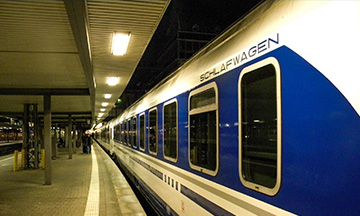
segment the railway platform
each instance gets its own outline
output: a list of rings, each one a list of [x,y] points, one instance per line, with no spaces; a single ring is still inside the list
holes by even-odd
[[[52,185],[44,185],[44,170],[40,169],[32,170],[20,170],[16,172],[13,171],[13,162],[14,158],[11,155],[0,157],[0,215],[86,215],[146,215],[143,209],[128,183],[118,168],[106,153],[94,142],[91,154],[86,154],[82,153],[81,148],[75,148],[72,159],[68,159],[68,150],[64,148],[59,149],[58,159],[52,161]]]

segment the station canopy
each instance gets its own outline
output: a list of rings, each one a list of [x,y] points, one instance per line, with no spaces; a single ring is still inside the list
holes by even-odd
[[[53,119],[58,116],[59,121],[67,121],[66,115],[71,114],[75,118],[89,123],[90,119],[99,121],[104,119],[126,87],[169,4],[168,0],[143,0],[139,1],[127,0],[120,1],[78,0],[74,1],[70,0],[38,0],[16,1],[0,0],[0,115],[22,115],[24,108],[24,104],[38,104],[39,113],[43,112],[43,99],[46,94],[51,94],[51,110],[53,114]],[[112,55],[111,51],[112,39],[114,32],[118,32],[132,35],[125,55]],[[114,86],[109,86],[107,82],[109,77],[114,77],[118,79],[118,83]]]

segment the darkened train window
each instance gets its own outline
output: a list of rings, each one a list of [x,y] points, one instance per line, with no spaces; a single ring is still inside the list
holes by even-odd
[[[135,148],[137,147],[137,130],[136,117],[132,117],[131,120],[130,129],[129,133],[130,145]]]
[[[157,114],[157,110],[156,108],[149,111],[149,126],[148,137],[149,149],[150,153],[155,154],[157,154],[158,138],[158,127]]]
[[[101,139],[102,141],[106,141],[106,133],[105,126],[101,131]]]
[[[106,142],[109,143],[110,143],[110,133],[109,126],[107,126],[106,129]]]
[[[113,128],[114,132],[114,140],[118,141],[119,143],[120,141],[120,124],[118,124],[113,127],[114,129]]]
[[[123,143],[123,124],[121,121],[119,124],[119,128],[120,134],[119,139],[120,143]]]
[[[280,82],[279,68],[277,61],[273,58],[269,58],[263,61],[244,69],[240,78],[240,108],[239,122],[241,122],[239,130],[240,136],[240,174],[243,184],[248,187],[269,195],[275,195],[280,187],[280,170],[281,166],[280,161],[281,148],[280,123],[281,119],[280,112]]]
[[[145,114],[141,114],[143,115],[140,115],[140,129],[139,127],[140,133],[139,133],[140,135],[140,148],[141,150],[145,150]]]
[[[126,144],[126,120],[124,120],[121,125],[122,129],[121,134],[122,134],[121,138],[121,142],[124,144]]]
[[[130,142],[130,129],[131,131],[130,126],[130,120],[129,118],[126,122],[125,138],[125,141],[127,145],[131,145]]]
[[[164,125],[163,123],[164,137],[164,157],[169,160],[174,161],[178,160],[177,159],[178,144],[177,125],[177,104],[176,100],[172,101],[165,104],[163,110],[163,117]]]
[[[211,175],[215,175],[217,171],[218,165],[218,114],[217,91],[216,83],[211,83],[207,85],[191,92],[189,98],[189,152],[190,166],[194,169]]]

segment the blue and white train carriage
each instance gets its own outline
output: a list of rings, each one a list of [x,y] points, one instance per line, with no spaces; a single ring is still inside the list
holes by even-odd
[[[360,1],[272,1],[263,3],[197,54],[170,76],[159,84],[119,116],[100,129],[102,136],[100,143],[116,157],[162,214],[183,215],[360,215],[360,66]]]

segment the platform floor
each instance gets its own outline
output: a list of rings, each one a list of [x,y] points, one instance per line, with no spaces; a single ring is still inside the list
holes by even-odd
[[[110,158],[97,144],[92,144],[92,154],[83,154],[81,149],[75,148],[72,159],[68,159],[68,150],[63,148],[59,148],[59,154],[57,159],[52,161],[52,185],[44,185],[44,170],[40,169],[34,170],[20,170],[13,173],[13,156],[6,156],[0,157],[0,215],[60,215],[101,215],[146,215],[142,207],[122,174]],[[93,160],[96,156],[97,168]]]

